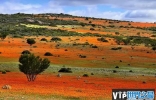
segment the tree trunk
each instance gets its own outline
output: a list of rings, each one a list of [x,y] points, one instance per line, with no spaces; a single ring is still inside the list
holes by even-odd
[[[35,81],[37,74],[26,74],[27,78],[29,82],[34,81]]]

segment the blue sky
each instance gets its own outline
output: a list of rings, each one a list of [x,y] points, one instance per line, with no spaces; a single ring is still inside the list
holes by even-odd
[[[101,18],[113,19],[122,20],[138,21],[145,22],[156,22],[156,0],[0,0],[0,13],[10,14],[15,13],[21,12],[22,13],[35,13],[33,14],[42,13],[63,13],[75,15],[80,16],[85,16]]]

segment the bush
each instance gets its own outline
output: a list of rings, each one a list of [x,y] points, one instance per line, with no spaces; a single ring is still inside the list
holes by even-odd
[[[89,75],[88,74],[84,74],[83,77],[89,77]]]
[[[153,45],[152,50],[156,50],[156,46],[154,46]]]
[[[115,32],[116,36],[117,35],[121,34],[119,32]]]
[[[131,69],[129,72],[133,72]]]
[[[46,41],[47,43],[47,39],[45,38],[43,38],[39,41]]]
[[[119,68],[119,66],[114,67],[117,68]]]
[[[72,73],[71,68],[61,68],[58,72],[71,73]]]
[[[104,38],[102,36],[101,38],[97,38],[98,41],[104,42],[108,42],[109,41]]]
[[[91,73],[91,75],[94,75],[94,73]]]
[[[113,70],[113,73],[117,73],[117,71],[115,70]]]
[[[95,45],[90,46],[93,48],[99,48]]]
[[[62,41],[62,39],[58,37],[54,37],[50,40],[52,41],[56,41],[54,42],[58,41]]]
[[[115,48],[111,48],[111,50],[118,50],[122,49],[122,47],[119,47]]]
[[[54,55],[49,52],[47,52],[43,55],[46,56],[52,56]]]
[[[86,56],[84,55],[79,55],[80,58],[86,58]]]
[[[30,38],[31,39],[27,39],[27,43],[31,46],[31,45],[36,43],[36,41],[34,39]]]
[[[6,74],[6,71],[2,71],[2,74]]]
[[[94,28],[90,28],[90,30],[96,30]]]
[[[21,54],[30,54],[32,53],[28,50],[24,50]]]

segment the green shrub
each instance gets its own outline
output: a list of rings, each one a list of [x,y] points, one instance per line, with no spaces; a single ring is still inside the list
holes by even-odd
[[[119,68],[119,66],[114,67],[117,68]]]
[[[98,48],[98,46],[94,45],[90,46],[93,48]]]
[[[122,49],[122,47],[119,47],[115,48],[111,48],[111,50],[118,50]]]
[[[58,37],[54,37],[50,40],[52,41],[56,41],[54,42],[58,41],[62,41],[62,39]]]
[[[47,43],[47,39],[45,38],[43,38],[39,41],[46,41]]]
[[[96,29],[92,28],[90,28],[91,31],[92,29],[92,31]]]
[[[115,32],[116,36],[117,35],[121,34],[119,32]]]
[[[156,50],[156,46],[154,46],[153,45],[152,50]]]
[[[107,40],[103,37],[99,38],[96,39],[99,41],[104,42],[108,42],[108,40]]]
[[[6,71],[2,71],[2,74],[6,74]]]
[[[20,54],[30,54],[31,52],[29,50],[25,50]]]
[[[27,42],[31,47],[31,45],[36,43],[36,41],[34,39],[30,38],[28,40],[27,38]]]
[[[58,72],[71,73],[72,73],[71,68],[61,68]]]
[[[46,56],[52,56],[54,55],[49,52],[47,52],[43,55]]]
[[[79,55],[80,58],[86,58],[86,56],[84,55]]]
[[[129,72],[133,72],[131,69]]]
[[[88,74],[84,74],[83,77],[89,77],[89,75]]]
[[[117,73],[117,71],[115,70],[113,70],[113,73]]]

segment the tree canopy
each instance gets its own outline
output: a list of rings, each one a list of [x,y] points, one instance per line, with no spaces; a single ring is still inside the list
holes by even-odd
[[[33,54],[22,54],[19,59],[20,64],[19,65],[19,70],[24,73],[27,77],[28,81],[33,81],[37,78],[35,77],[42,72],[50,66],[50,61],[46,58],[43,59],[38,56],[36,56]]]
[[[27,38],[27,43],[31,45],[30,46],[33,44],[37,43],[36,42],[34,39],[30,38],[28,40]]]

